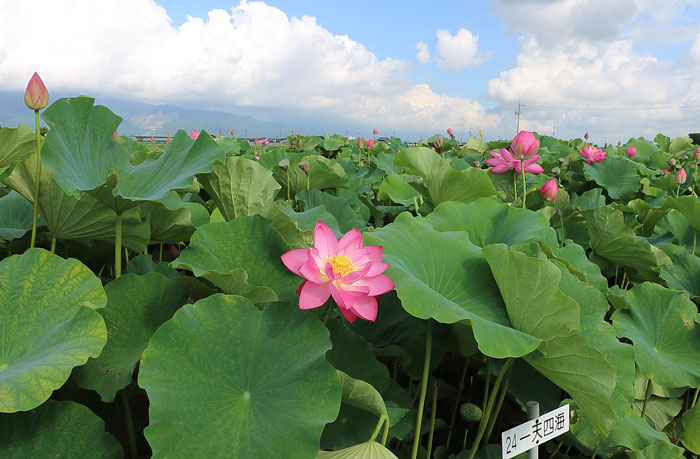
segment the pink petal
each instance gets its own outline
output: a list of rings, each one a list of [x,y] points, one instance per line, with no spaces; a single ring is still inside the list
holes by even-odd
[[[312,309],[323,305],[328,299],[331,293],[329,287],[330,283],[318,284],[308,281],[304,283],[301,289],[299,304],[300,309]]]
[[[287,268],[294,273],[298,275],[303,276],[299,270],[302,264],[307,263],[309,256],[307,249],[295,249],[285,253],[281,257],[282,261]]]
[[[353,313],[350,309],[344,308],[339,307],[339,310],[343,316],[344,317],[350,322],[354,322],[357,318],[358,316]]]
[[[362,236],[360,230],[355,228],[346,233],[338,242],[338,251],[342,251],[352,243],[357,243],[357,239],[359,238],[361,244],[361,238]]]
[[[370,268],[366,274],[367,277],[373,277],[378,275],[382,273],[388,268],[389,264],[387,263],[372,263],[371,267]]]
[[[344,301],[343,297],[341,293],[333,283],[330,283],[329,286],[331,295],[336,303],[339,307],[340,308],[347,308],[347,306]]]
[[[313,239],[314,239],[314,247],[317,248],[321,258],[325,259],[338,253],[338,242],[332,230],[328,225],[321,221],[318,221],[315,227]]]
[[[309,262],[305,263],[299,268],[299,272],[298,274],[310,281],[317,283],[324,283],[329,281],[328,277],[323,276],[318,268],[310,259]]]
[[[382,274],[374,277],[366,277],[358,280],[354,282],[353,286],[364,286],[369,288],[369,295],[374,296],[382,294],[387,292],[393,289],[394,287],[393,281],[388,277]]]
[[[377,316],[377,302],[374,296],[365,296],[357,299],[350,309],[355,314],[365,320],[371,321],[375,321]]]

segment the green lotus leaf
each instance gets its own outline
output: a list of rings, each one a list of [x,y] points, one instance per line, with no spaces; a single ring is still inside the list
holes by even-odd
[[[452,323],[462,320],[470,320],[480,350],[487,355],[497,358],[520,357],[537,348],[542,343],[540,339],[512,328],[507,313],[481,249],[470,242],[468,234],[464,231],[438,232],[427,223],[406,213],[401,213],[392,224],[364,235],[366,244],[383,246],[383,260],[389,264],[386,274],[392,279],[403,306],[409,314],[422,319],[432,318],[443,323]]]
[[[4,178],[10,172],[14,164],[24,161],[31,156],[36,153],[36,132],[21,123],[17,128],[0,127],[0,179]]]
[[[441,157],[432,149],[424,147],[410,147],[399,152],[394,160],[394,164],[406,167],[406,172],[422,176],[429,195],[434,206],[446,201],[454,201],[467,203],[479,198],[496,195],[497,192],[486,171],[476,168],[469,168],[459,172],[453,169],[449,160]]]
[[[90,357],[98,357],[107,339],[104,321],[95,309],[104,307],[106,299],[100,280],[86,267],[74,259],[65,260],[42,249],[35,248],[0,261],[0,412],[27,411],[40,405],[67,380],[73,367],[83,364]]]
[[[133,273],[137,275],[142,276],[146,274],[155,272],[161,274],[166,277],[172,279],[180,278],[180,273],[176,270],[170,267],[168,262],[155,262],[150,254],[142,254],[135,257],[131,258],[126,266],[125,271],[127,273]]]
[[[38,210],[53,237],[64,240],[91,241],[106,241],[114,244],[115,236],[115,212],[89,194],[79,192],[74,195],[67,195],[54,179],[51,169],[43,166],[40,183],[40,196]],[[143,252],[149,243],[150,231],[148,226],[142,223],[140,210],[135,208],[122,213],[122,245],[136,252]],[[36,163],[35,156],[16,166],[11,175],[5,180],[6,184],[21,194],[33,204],[35,189]]]
[[[595,188],[582,193],[580,196],[575,193],[570,197],[570,206],[580,211],[591,210],[605,205],[605,198],[602,194],[602,188]]]
[[[584,164],[584,173],[586,178],[594,180],[597,184],[604,188],[608,191],[608,195],[613,199],[620,200],[626,203],[633,198],[639,190],[641,185],[641,181],[640,177],[637,173],[637,168],[632,161],[626,158],[619,158],[611,157],[603,161],[590,164]]]
[[[608,291],[608,281],[601,273],[599,266],[589,260],[584,249],[579,245],[568,240],[566,245],[562,247],[554,246],[553,248],[541,242],[539,244],[540,248],[550,260],[557,261],[563,264],[569,272],[580,280],[588,283],[602,292]]]
[[[490,198],[481,198],[467,204],[451,202],[441,204],[424,220],[439,231],[467,231],[470,241],[479,247],[483,247],[490,244],[503,243],[509,246],[536,240],[543,240],[550,227],[549,222],[542,214],[525,209],[515,208],[503,203],[498,202]]]
[[[683,429],[682,433],[680,437],[683,445],[695,454],[700,454],[700,404],[696,403],[694,407],[684,413],[681,419],[681,422]]]
[[[390,200],[398,204],[401,204],[407,207],[414,203],[414,199],[418,198],[421,194],[398,174],[391,174],[384,178],[379,188],[377,198],[381,201],[386,200]]]
[[[304,208],[308,210],[320,206],[324,206],[329,213],[334,216],[338,224],[339,229],[341,233],[345,233],[354,228],[363,229],[368,225],[365,221],[351,206],[350,202],[346,199],[342,197],[337,197],[325,192],[315,189],[299,191],[296,196],[296,200],[304,202]]]
[[[189,240],[194,231],[199,227],[209,222],[209,214],[207,210],[202,204],[195,202],[184,202],[176,192],[171,191],[162,202],[146,202],[141,207],[141,211],[150,225],[150,240],[156,242],[179,242]]]
[[[149,424],[144,433],[156,457],[175,456],[254,458],[312,457],[319,450],[319,439],[325,424],[334,420],[338,413],[342,391],[336,372],[324,357],[331,344],[327,332],[315,316],[290,304],[272,304],[260,312],[246,298],[218,294],[183,307],[156,331],[144,353],[139,373],[139,386],[146,390],[150,403]]]
[[[285,202],[280,202],[278,208],[279,210],[283,212],[303,231],[308,231],[312,233],[318,221],[322,221],[328,225],[333,231],[336,237],[340,238],[343,233],[340,229],[340,225],[334,216],[326,209],[325,205],[320,205],[302,212],[295,212],[290,205]]]
[[[657,259],[650,249],[639,243],[634,231],[625,224],[624,217],[621,211],[608,207],[600,207],[595,209],[583,212],[586,218],[586,223],[589,231],[591,248],[595,254],[611,261],[632,269],[635,272],[628,274],[632,277],[640,277],[647,280],[658,280],[658,272]]]
[[[132,381],[132,375],[141,356],[155,330],[163,323],[171,318],[175,311],[187,302],[188,292],[184,285],[156,273],[142,275],[128,274],[116,279],[105,286],[105,291],[108,299],[106,307],[99,311],[107,325],[108,340],[100,356],[89,360],[86,364],[74,370],[73,376],[80,387],[97,391],[103,401],[112,402],[117,391],[127,386]]]
[[[353,378],[347,374],[339,370],[337,371],[342,387],[342,402],[352,406],[372,412],[378,417],[384,415],[388,416],[387,408],[381,395],[374,386],[362,380]]]
[[[297,192],[307,189],[307,175],[298,165],[303,161],[308,162],[309,166],[308,184],[309,188],[315,188],[321,190],[331,188],[348,188],[348,178],[342,166],[337,162],[319,155],[309,155],[299,159],[295,159],[289,158],[290,163],[288,168],[291,198],[293,198]],[[275,164],[272,168],[273,176],[282,187],[277,196],[283,197],[287,197],[287,176],[284,170]]]
[[[197,277],[203,277],[226,289],[228,293],[246,294],[256,287],[265,287],[274,292],[279,300],[298,302],[296,291],[302,279],[289,271],[281,261],[281,255],[289,250],[281,236],[274,230],[272,222],[257,215],[255,216],[237,218],[226,223],[210,223],[199,228],[193,235],[188,246],[172,264],[174,268],[191,270]],[[231,283],[226,279],[230,273],[237,281]]]
[[[69,194],[75,194],[76,190],[95,190],[96,197],[111,208],[119,213],[135,205],[132,201],[161,200],[173,189],[183,189],[192,185],[195,174],[210,172],[215,161],[224,162],[226,154],[204,130],[195,142],[183,131],[178,131],[159,159],[132,166],[129,162],[129,154],[121,144],[111,138],[122,119],[103,106],[93,106],[94,99],[86,97],[58,99],[42,113],[42,117],[52,125],[42,148],[42,161],[53,170],[57,182]]]
[[[670,232],[669,242],[677,243],[681,247],[688,253],[692,253],[692,248],[694,244],[698,247],[698,240],[700,236],[696,230],[690,225],[686,217],[679,211],[675,210],[671,210],[655,225],[653,236],[659,238],[666,238]],[[675,241],[671,240],[675,237]]]
[[[224,165],[217,162],[209,174],[203,174],[199,176],[199,180],[203,187],[212,198],[224,217],[228,221],[234,218],[258,214],[265,215],[265,210],[274,200],[276,193],[281,187],[276,181],[270,171],[255,161],[234,156],[228,156]]]
[[[650,396],[646,403],[645,414],[644,418],[652,427],[658,431],[662,431],[676,416],[681,411],[683,404],[682,400],[676,399],[669,399],[660,397]],[[633,410],[640,415],[644,405],[644,400],[637,399],[633,406]]]
[[[685,457],[683,449],[666,441],[658,441],[640,450],[627,450],[626,453],[629,458],[634,459],[681,459]]]
[[[85,406],[71,401],[49,401],[41,406],[28,412],[0,415],[0,450],[4,459],[46,458],[117,459],[125,457],[122,448],[114,437],[105,431],[105,422]]]
[[[658,384],[665,387],[700,387],[700,361],[697,357],[700,353],[700,329],[694,322],[698,310],[685,292],[673,291],[656,284],[645,282],[628,291],[627,298],[630,308],[618,310],[612,315],[612,321],[618,336],[627,338],[634,342],[635,361],[643,374]]]
[[[675,209],[682,213],[686,218],[688,222],[696,231],[700,231],[700,198],[696,196],[682,196],[678,197],[668,196],[663,200],[663,206],[669,208]]]
[[[16,239],[20,238],[30,230],[32,229],[33,215],[33,205],[22,196],[15,191],[11,191],[10,193],[0,198],[0,238],[10,241]],[[37,226],[42,226],[44,223],[40,216],[37,222]]]
[[[380,152],[376,157],[376,164],[377,168],[382,170],[388,175],[397,174],[401,174],[403,171],[403,167],[395,165],[394,162],[395,154],[391,153]]]
[[[675,257],[673,266],[661,266],[661,278],[665,280],[670,289],[683,290],[687,292],[691,298],[695,298],[700,297],[700,258],[687,253]]]
[[[399,459],[391,451],[374,440],[372,440],[337,451],[320,451],[316,457],[316,459]]]

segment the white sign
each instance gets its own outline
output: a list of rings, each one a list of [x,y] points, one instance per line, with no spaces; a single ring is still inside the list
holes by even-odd
[[[501,437],[502,441],[502,459],[508,459],[538,446],[564,433],[569,431],[569,420],[570,414],[569,405],[567,404],[522,424],[502,433]]]

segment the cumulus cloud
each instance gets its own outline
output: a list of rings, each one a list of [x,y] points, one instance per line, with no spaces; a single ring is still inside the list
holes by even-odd
[[[430,53],[428,49],[428,45],[421,41],[416,44],[417,53],[416,54],[416,58],[419,62],[424,64],[430,61]]]
[[[464,28],[460,28],[455,35],[451,35],[448,30],[441,29],[437,31],[438,42],[436,47],[437,55],[436,61],[441,68],[452,71],[457,71],[465,68],[478,66],[483,62],[483,57],[478,54],[478,40],[479,36]]]

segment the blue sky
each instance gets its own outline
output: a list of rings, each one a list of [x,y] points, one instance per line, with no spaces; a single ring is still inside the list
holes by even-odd
[[[209,0],[194,2],[175,0],[38,0],[32,2],[0,0],[0,88],[21,91],[35,69],[51,90],[221,110],[291,125],[301,133],[368,132],[375,128],[411,139],[453,128],[460,138],[483,129],[487,138],[509,138],[515,134],[515,111],[522,100],[521,128],[566,138],[579,137],[588,131],[598,144],[642,136],[652,139],[659,130],[672,137],[700,130],[700,0],[497,0],[420,2],[374,1],[269,0],[262,2],[238,0]]]

